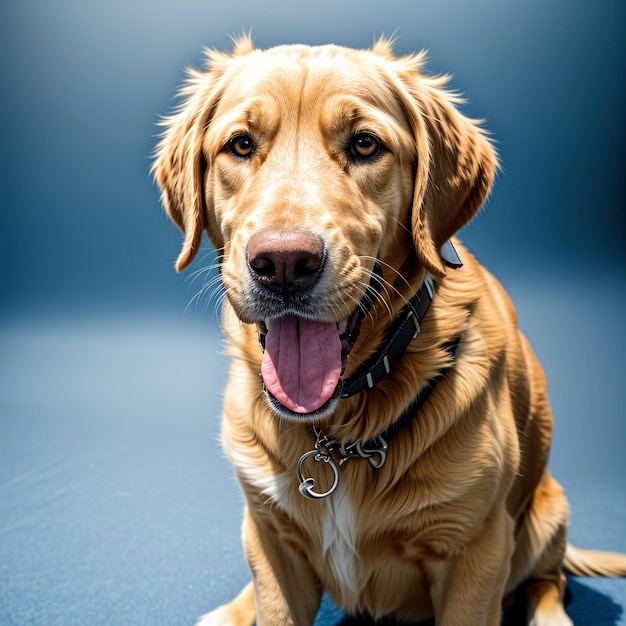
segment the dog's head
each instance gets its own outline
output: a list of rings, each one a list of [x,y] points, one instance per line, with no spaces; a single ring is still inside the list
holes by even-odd
[[[249,39],[242,39],[231,55],[209,52],[206,72],[191,72],[178,113],[167,119],[153,168],[169,215],[184,233],[184,243],[175,268],[180,271],[190,263],[199,249],[204,229],[218,251],[224,290],[237,316],[245,323],[258,324],[267,341],[261,372],[275,411],[287,416],[320,416],[332,410],[351,346],[355,311],[367,297],[374,261],[398,271],[412,258],[414,266],[441,278],[446,273],[438,249],[476,213],[489,191],[496,166],[495,152],[478,126],[455,109],[456,98],[444,90],[445,80],[421,74],[422,55],[396,58],[385,40],[365,52],[338,47],[283,46],[264,51],[254,50]]]

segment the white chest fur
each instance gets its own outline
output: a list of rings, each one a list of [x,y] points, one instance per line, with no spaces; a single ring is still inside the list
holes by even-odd
[[[346,489],[341,484],[332,495],[325,500],[327,507],[327,513],[323,521],[322,530],[323,551],[326,560],[338,586],[342,589],[345,598],[356,598],[359,591],[359,581],[357,563],[358,558],[356,547],[356,528],[354,516],[354,510]]]

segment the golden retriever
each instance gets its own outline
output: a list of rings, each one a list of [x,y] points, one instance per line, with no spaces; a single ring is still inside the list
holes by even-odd
[[[562,490],[546,468],[553,424],[542,370],[517,324],[514,309],[500,284],[453,238],[486,201],[497,167],[497,156],[481,125],[461,114],[444,78],[424,75],[422,54],[396,58],[388,41],[380,41],[369,50],[293,45],[258,51],[243,37],[230,54],[210,51],[206,71],[191,71],[179,110],[165,122],[153,169],[166,210],[185,235],[176,270],[187,267],[200,248],[203,230],[217,250],[224,293],[223,322],[233,358],[225,398],[222,428],[223,444],[246,496],[242,538],[253,580],[236,599],[203,617],[201,624],[312,625],[324,590],[347,612],[414,622],[434,617],[437,626],[495,625],[501,622],[503,600],[517,588],[526,588],[529,625],[571,625],[563,607],[564,569],[579,574],[626,575],[626,556],[577,550],[567,544],[568,506]]]

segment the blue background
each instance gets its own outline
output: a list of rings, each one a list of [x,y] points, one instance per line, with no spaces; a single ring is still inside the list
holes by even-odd
[[[213,261],[208,245],[185,276],[172,271],[182,238],[164,214],[148,172],[159,116],[170,112],[186,66],[202,64],[202,46],[230,49],[230,37],[250,29],[258,46],[297,42],[368,47],[378,35],[395,35],[398,54],[428,48],[430,71],[453,73],[452,86],[467,96],[466,114],[486,119],[504,164],[488,204],[461,236],[478,258],[500,278],[514,298],[521,322],[548,374],[557,427],[551,467],[571,497],[573,541],[586,547],[625,550],[626,482],[624,392],[625,218],[626,4],[621,0],[488,1],[434,0],[366,2],[153,1],[13,0],[0,7],[0,159],[0,624],[190,624],[199,614],[228,599],[248,578],[238,541],[241,498],[217,442],[222,386],[227,365],[214,314],[205,297],[195,298],[205,279],[192,274]],[[571,579],[569,611],[578,624],[625,625],[626,582]],[[341,616],[326,602],[318,624],[334,624]]]

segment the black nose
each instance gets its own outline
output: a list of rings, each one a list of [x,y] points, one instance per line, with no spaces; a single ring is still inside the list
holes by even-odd
[[[292,295],[310,289],[320,278],[324,261],[324,246],[318,238],[308,233],[298,231],[276,230],[267,230],[253,235],[249,242],[247,251],[249,268],[254,278],[269,290],[284,295]]]

